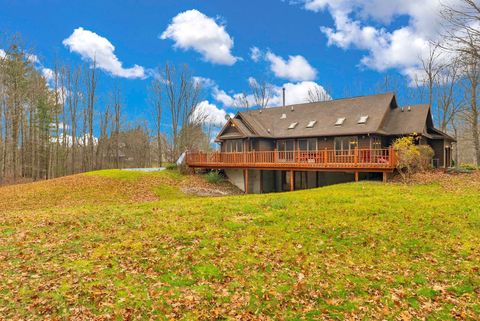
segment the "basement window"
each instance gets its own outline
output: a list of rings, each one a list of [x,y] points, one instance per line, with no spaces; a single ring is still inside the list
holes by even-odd
[[[358,121],[358,124],[365,124],[367,121],[369,117],[368,115],[364,116],[361,116]]]
[[[345,123],[346,118],[344,117],[339,117],[341,118],[337,118],[337,120],[335,124],[335,126],[339,126],[343,125],[344,121]]]
[[[309,128],[313,128],[317,122],[316,120],[312,120],[314,121],[310,121],[306,127]]]
[[[292,122],[288,128],[289,129],[294,129],[298,124],[298,122],[293,122],[293,124]]]

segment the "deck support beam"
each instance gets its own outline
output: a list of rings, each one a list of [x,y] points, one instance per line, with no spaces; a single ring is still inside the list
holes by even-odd
[[[244,188],[245,194],[248,194],[249,190],[248,192],[248,185],[249,187],[248,180],[248,169],[244,169]]]
[[[357,171],[355,171],[354,175],[355,173],[355,182],[358,182],[359,180],[359,172]]]
[[[294,191],[295,172],[292,170],[290,170],[290,191]]]
[[[383,173],[383,182],[386,183],[388,179],[388,174],[385,170]]]

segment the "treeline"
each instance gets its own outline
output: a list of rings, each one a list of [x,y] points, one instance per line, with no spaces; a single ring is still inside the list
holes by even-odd
[[[119,86],[113,82],[110,92],[102,96],[98,93],[99,74],[95,63],[77,66],[59,63],[45,76],[35,65],[34,56],[23,47],[19,35],[11,38],[0,54],[0,184],[22,180],[48,179],[86,171],[110,168],[158,166],[167,161],[174,161],[184,149],[203,144],[197,148],[209,148],[209,139],[203,116],[197,109],[201,90],[200,84],[191,77],[186,66],[178,69],[167,64],[151,82],[146,110],[151,115],[149,121],[131,121],[125,118],[124,111],[126,107],[123,102]],[[167,123],[162,124],[164,115]],[[164,129],[171,126],[171,130]]]

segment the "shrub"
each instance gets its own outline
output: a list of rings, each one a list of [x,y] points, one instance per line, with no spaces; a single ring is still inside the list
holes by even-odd
[[[468,164],[464,163],[460,165],[460,168],[466,170],[473,171],[478,169],[478,167],[474,164]]]
[[[220,183],[222,180],[223,182],[223,177],[221,173],[220,172],[215,170],[216,171],[211,171],[209,172],[205,175],[207,182],[215,184]]]
[[[432,167],[432,160],[434,156],[434,150],[428,145],[419,145],[417,147],[419,151],[419,170],[423,171],[430,170]]]
[[[169,170],[175,170],[177,169],[177,165],[174,163],[170,163],[166,165],[166,169]]]
[[[424,171],[431,168],[431,162],[434,155],[434,151],[430,146],[424,145],[416,145],[412,136],[406,136],[395,140],[393,147],[397,154],[397,170],[405,181],[412,174],[419,171]]]

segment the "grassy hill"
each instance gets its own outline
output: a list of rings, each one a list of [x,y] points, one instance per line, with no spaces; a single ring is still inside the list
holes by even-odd
[[[274,194],[219,197],[199,197],[183,194],[182,187],[200,183],[201,177],[184,177],[169,171],[158,173],[136,173],[121,171],[101,171],[44,182],[0,188],[0,319],[73,319],[77,320],[160,319],[208,320],[217,319],[265,320],[370,319],[480,319],[480,174],[457,176],[411,186],[366,182],[338,185],[313,190]]]

